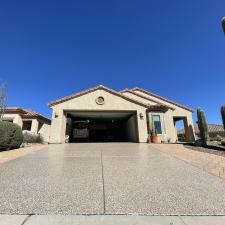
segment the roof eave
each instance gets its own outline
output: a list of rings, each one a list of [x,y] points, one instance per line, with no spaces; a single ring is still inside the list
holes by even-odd
[[[159,101],[154,100],[147,97],[141,95],[137,93],[135,93],[135,92],[128,89],[124,89],[126,90],[122,90],[121,93],[123,93],[127,92],[137,96],[146,100],[154,102],[158,104],[159,105],[166,107],[168,109],[175,110],[175,108],[170,106],[168,106],[159,102]]]
[[[124,99],[134,103],[142,106],[146,108],[150,107],[148,105],[131,98],[124,95],[119,92],[116,91],[112,89],[110,89],[102,85],[100,85],[94,88],[88,89],[88,90],[77,93],[74,94],[57,100],[55,101],[50,102],[48,105],[50,107],[64,102],[70,100],[74,98],[79,97],[92,92],[98,90],[104,90],[110,93],[118,96]]]
[[[137,90],[149,95],[160,99],[165,101],[171,104],[173,104],[184,109],[189,111],[193,113],[195,110],[187,107],[175,102],[160,96],[153,93],[147,91],[141,88],[137,87],[136,87],[129,90],[133,91]]]

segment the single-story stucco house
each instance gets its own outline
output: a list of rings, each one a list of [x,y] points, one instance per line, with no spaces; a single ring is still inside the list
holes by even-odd
[[[193,110],[187,107],[147,91],[139,88],[127,89],[119,92],[101,85],[48,103],[52,110],[52,118],[50,139],[50,143],[63,143],[67,140],[71,142],[87,141],[92,142],[115,142],[119,141],[130,142],[139,142],[146,143],[149,139],[149,130],[150,122],[153,121],[158,135],[163,142],[177,142],[176,121],[183,120],[185,129],[186,141],[195,141],[192,116]]]
[[[18,107],[5,108],[2,120],[12,122],[17,124],[23,129],[21,130],[31,131],[32,133],[39,134],[42,136],[45,142],[49,142],[50,132],[50,128],[51,120],[37,113],[27,109],[23,109]]]

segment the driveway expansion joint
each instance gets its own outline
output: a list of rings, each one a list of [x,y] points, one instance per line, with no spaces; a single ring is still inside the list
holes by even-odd
[[[189,224],[185,223],[183,219],[181,218],[183,217],[178,215],[178,217],[184,225],[188,225]]]
[[[102,180],[102,184],[103,198],[103,214],[107,213],[106,212],[105,196],[105,191],[104,176],[104,170],[103,163],[102,150],[100,150],[101,152],[101,170]]]
[[[31,216],[35,215],[33,214],[31,214],[27,216],[21,224],[21,225],[25,225],[27,221],[31,218]]]

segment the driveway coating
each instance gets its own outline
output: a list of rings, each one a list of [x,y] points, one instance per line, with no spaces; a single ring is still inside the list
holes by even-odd
[[[32,146],[30,146],[22,148],[12,150],[4,151],[0,151],[0,163],[2,163],[18,158],[39,150],[45,147],[47,145],[39,144],[32,144]]]
[[[225,157],[223,156],[212,154],[205,152],[195,151],[187,148],[182,144],[172,144],[152,144],[154,148],[158,149],[159,150],[164,153],[168,154],[176,158],[184,161],[190,164],[200,168],[207,172],[219,177],[223,179],[225,179]]]
[[[155,149],[151,145],[145,144],[119,143],[97,143],[93,144],[77,144],[51,145],[42,150],[34,152],[23,157],[0,164],[0,214],[129,214],[158,215],[225,215],[225,181],[209,174],[200,169],[174,158]]]

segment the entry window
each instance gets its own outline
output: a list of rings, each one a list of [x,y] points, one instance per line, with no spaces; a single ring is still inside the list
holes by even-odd
[[[162,129],[161,124],[160,115],[153,115],[153,121],[156,134],[162,134]]]

